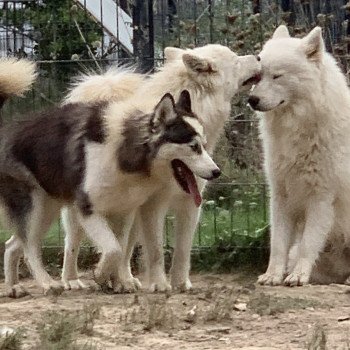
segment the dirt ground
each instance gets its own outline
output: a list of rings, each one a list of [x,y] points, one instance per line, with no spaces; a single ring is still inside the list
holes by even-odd
[[[73,313],[90,304],[99,305],[101,315],[96,319],[91,336],[78,335],[79,342],[90,341],[98,349],[247,349],[335,349],[350,349],[350,295],[346,286],[337,285],[325,286],[309,286],[293,288],[281,287],[262,287],[254,284],[256,276],[242,274],[220,275],[197,274],[192,276],[194,290],[188,293],[152,294],[140,292],[136,295],[113,295],[100,292],[68,291],[57,297],[43,296],[32,280],[26,280],[23,284],[33,295],[17,300],[6,298],[0,299],[0,326],[25,329],[24,349],[35,349],[38,341],[38,324],[47,310]],[[325,333],[327,339],[321,339],[317,331]],[[310,342],[314,344],[321,342],[319,346],[310,347]],[[4,283],[0,284],[0,292],[4,291]]]

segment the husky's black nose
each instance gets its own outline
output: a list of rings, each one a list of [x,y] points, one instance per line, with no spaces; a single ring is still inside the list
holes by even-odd
[[[221,174],[221,173],[220,169],[215,169],[217,170],[213,170],[212,173],[212,179],[214,179],[218,178]]]
[[[250,96],[248,100],[248,102],[253,109],[255,109],[259,103],[260,102],[260,98],[256,96],[252,95],[254,96]]]

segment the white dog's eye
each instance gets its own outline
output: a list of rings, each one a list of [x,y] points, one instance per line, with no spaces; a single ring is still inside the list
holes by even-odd
[[[273,75],[273,79],[277,79],[283,76],[281,75],[283,74],[278,74],[280,75]]]

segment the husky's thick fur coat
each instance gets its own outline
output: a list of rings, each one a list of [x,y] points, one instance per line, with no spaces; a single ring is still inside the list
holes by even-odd
[[[80,82],[71,92],[66,102],[75,101],[103,101],[113,99],[118,99],[121,95],[117,90],[128,91],[134,91],[125,104],[140,101],[148,105],[149,101],[156,101],[167,91],[178,97],[182,89],[186,89],[190,92],[193,108],[202,124],[207,141],[206,148],[208,152],[212,153],[224,125],[230,114],[232,97],[242,88],[249,85],[250,79],[259,73],[260,65],[254,56],[247,56],[239,57],[226,47],[219,45],[207,45],[193,50],[184,50],[170,47],[165,49],[166,63],[159,71],[145,79],[138,75],[121,73],[114,71],[115,79],[111,79],[110,73],[100,76],[90,76]],[[200,210],[189,195],[180,190],[172,176],[164,173],[163,180],[166,185],[161,188],[142,206],[138,212],[140,220],[134,225],[133,236],[137,236],[139,232],[143,232],[141,240],[145,249],[146,270],[150,290],[163,291],[172,288],[167,281],[164,269],[163,252],[163,231],[165,215],[170,208],[174,211],[176,217],[175,248],[173,262],[171,270],[171,284],[173,288],[189,289],[192,285],[189,278],[190,264],[190,253],[193,235],[199,218]],[[65,211],[64,217],[65,229],[67,233],[66,240],[65,264],[63,274],[63,281],[68,288],[82,285],[78,279],[76,264],[79,241],[76,237],[83,237],[72,211]],[[131,242],[126,250],[125,264],[124,268],[131,276],[129,262],[133,245]],[[204,189],[205,181],[198,180],[200,191]],[[114,230],[119,232],[121,228],[117,225]],[[98,87],[94,88],[95,81]]]
[[[271,254],[267,272],[258,278],[261,284],[276,285],[283,283],[287,285],[302,285],[311,281],[327,282],[344,280],[349,272],[349,262],[339,265],[333,265],[343,253],[341,249],[349,243],[350,214],[350,92],[345,79],[334,58],[325,51],[320,27],[315,28],[303,39],[291,38],[285,25],[276,29],[272,39],[266,43],[260,55],[262,67],[262,78],[251,94],[249,101],[254,109],[264,112],[261,118],[261,133],[264,147],[266,176],[271,189]],[[328,279],[319,279],[325,261],[327,265],[327,269]]]
[[[7,243],[5,258],[5,275],[9,296],[20,296],[24,291],[18,284],[15,260],[22,248],[36,281],[45,291],[61,289],[61,284],[52,280],[41,263],[41,241],[63,205],[70,205],[83,229],[103,254],[95,274],[97,281],[102,282],[110,279],[124,282],[123,286],[136,281],[125,280],[121,262],[122,256],[120,243],[109,227],[106,217],[115,214],[121,215],[128,221],[133,222],[136,210],[162,185],[162,173],[173,174],[181,187],[184,178],[189,179],[191,186],[196,187],[195,175],[207,179],[218,177],[221,172],[203,147],[203,129],[192,111],[189,93],[183,90],[176,104],[171,94],[165,94],[156,106],[118,103],[91,104],[71,103],[10,124],[1,130],[0,147],[0,198],[2,213],[15,234]],[[124,232],[127,240],[128,229]]]

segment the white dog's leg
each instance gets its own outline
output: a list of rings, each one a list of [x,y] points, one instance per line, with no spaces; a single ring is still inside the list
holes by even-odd
[[[327,239],[327,235],[330,233],[334,220],[334,211],[332,203],[333,198],[327,197],[326,198],[318,196],[310,199],[306,210],[305,227],[299,249],[298,260],[291,274],[286,277],[284,283],[291,286],[307,284],[310,280],[312,269],[314,265],[325,245]]]
[[[142,223],[140,214],[137,210],[134,220],[132,228],[130,230],[128,237],[127,242],[124,242],[123,251],[124,252],[123,257],[123,269],[128,277],[128,279],[133,281],[133,285],[136,290],[142,287],[141,283],[138,278],[133,276],[131,270],[131,260],[135,245],[142,231]]]
[[[23,255],[23,248],[21,240],[17,236],[13,235],[5,244],[4,263],[5,284],[6,288],[6,296],[15,298],[19,298],[28,294],[27,292],[19,283],[18,276],[19,278],[19,267],[20,259]]]
[[[164,202],[160,196],[155,196],[141,207],[140,210],[142,220],[143,234],[143,242],[145,249],[145,254],[146,270],[150,292],[171,290],[171,286],[167,281],[164,265],[163,238],[163,234],[165,218],[168,208],[168,202]]]
[[[191,289],[192,285],[189,277],[190,267],[191,250],[193,237],[199,220],[200,213],[200,209],[195,206],[191,198],[189,199],[185,199],[175,204],[179,204],[174,208],[176,216],[175,237],[175,242],[174,253],[171,271],[171,284],[174,289],[180,289],[181,291],[185,291]]]
[[[57,217],[60,209],[58,203],[47,198],[45,194],[37,194],[33,196],[33,208],[31,211],[27,220],[25,236],[22,241],[24,253],[32,273],[36,281],[44,290],[45,294],[52,292],[56,294],[61,292],[63,289],[61,283],[54,281],[45,270],[41,258],[42,254],[42,239],[49,229],[55,217]]]
[[[103,284],[109,281],[112,276],[118,276],[122,260],[122,249],[115,235],[109,225],[106,218],[99,214],[95,213],[88,215],[83,215],[79,213],[78,217],[81,224],[87,235],[103,254],[95,271],[95,279],[98,284]]]
[[[86,289],[90,287],[86,285],[78,278],[78,268],[77,266],[79,250],[81,241],[84,235],[84,232],[81,227],[77,215],[76,208],[72,206],[66,206],[61,211],[61,219],[63,227],[65,234],[65,241],[64,258],[62,276],[62,280],[65,290],[78,289]]]
[[[120,236],[120,243],[122,250],[123,255],[120,264],[117,268],[118,274],[112,277],[113,290],[117,293],[127,293],[134,292],[139,289],[140,285],[139,281],[132,276],[130,265],[130,256],[128,262],[127,259],[126,254],[131,255],[133,250],[129,247],[130,251],[126,252],[129,243],[130,236],[130,232],[133,226],[135,217],[136,209],[124,218]]]
[[[292,220],[287,209],[285,207],[285,199],[278,195],[272,194],[271,201],[271,220],[270,256],[268,268],[265,274],[259,276],[258,283],[265,285],[278,285],[282,283],[287,267],[288,256],[292,238],[292,231],[293,227]]]

